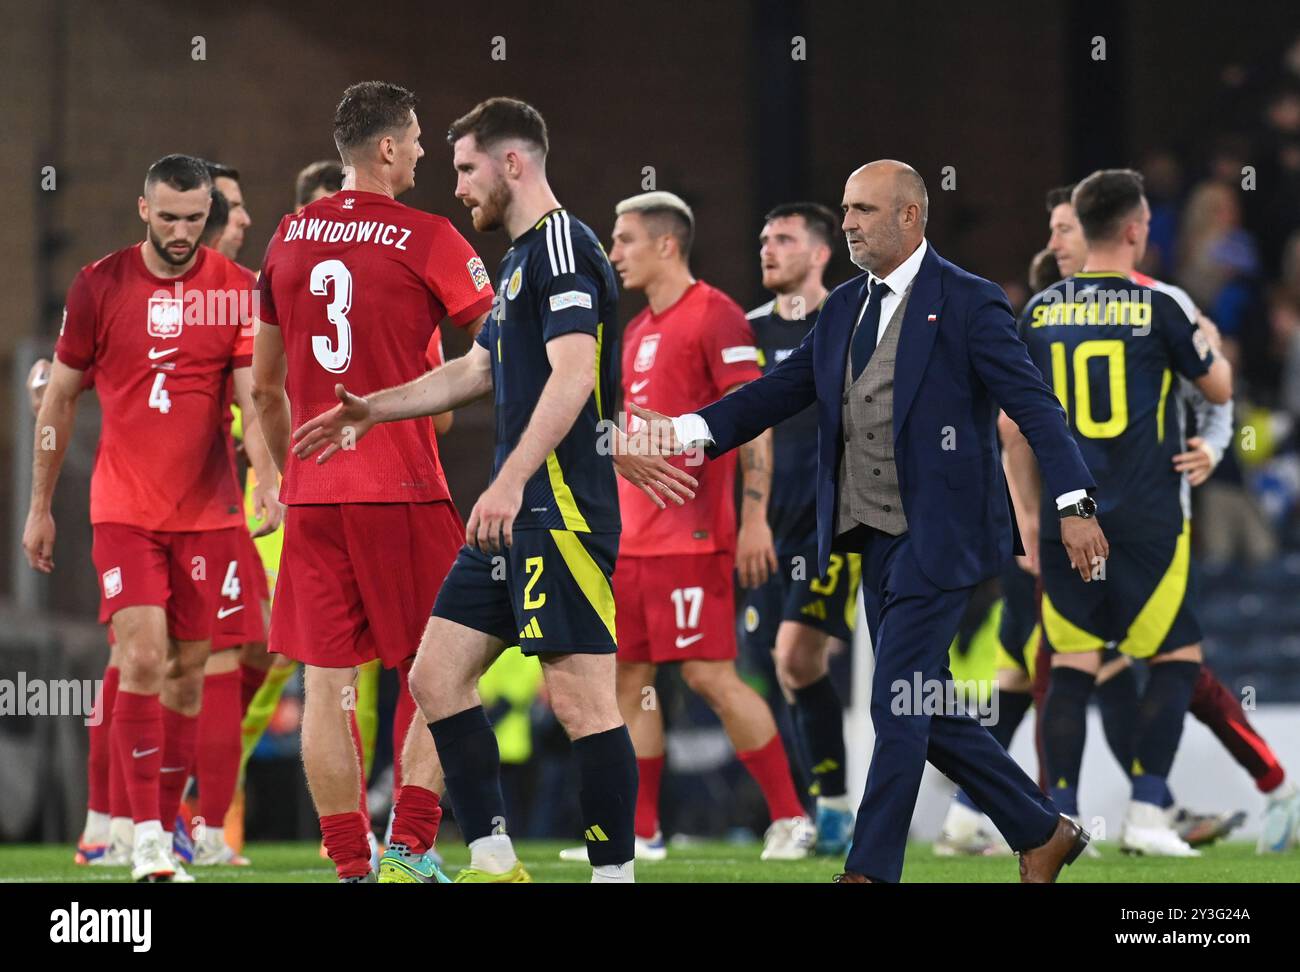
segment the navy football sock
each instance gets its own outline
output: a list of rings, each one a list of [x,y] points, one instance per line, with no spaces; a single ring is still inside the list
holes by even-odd
[[[1131,774],[1134,751],[1134,742],[1139,704],[1136,675],[1130,665],[1095,688],[1105,737],[1111,751],[1125,774]]]
[[[830,677],[826,675],[810,685],[793,691],[795,724],[811,760],[810,769],[815,780],[817,795],[825,797],[838,797],[846,794],[845,745],[841,703]]]
[[[1061,812],[1078,817],[1077,789],[1086,734],[1086,708],[1094,683],[1094,674],[1072,668],[1060,666],[1052,668],[1043,713],[1043,735],[1048,771],[1049,793]]]
[[[1017,729],[1032,704],[1032,694],[1028,692],[1013,691],[997,689],[998,707],[997,722],[988,726],[990,733],[1003,748],[1008,750]]]
[[[1174,661],[1152,664],[1147,686],[1138,712],[1134,749],[1133,775],[1133,799],[1164,806],[1173,804],[1166,782],[1178,747],[1185,717],[1201,667],[1200,662]]]
[[[579,766],[580,786],[579,800],[582,814],[589,860],[592,866],[621,865],[634,859],[634,828],[638,783],[638,770],[635,752],[627,726],[621,726],[577,739],[571,744]]]
[[[443,769],[447,794],[466,844],[496,832],[503,832],[505,827],[505,806],[500,784],[500,756],[495,734],[483,708],[479,705],[429,724]]]

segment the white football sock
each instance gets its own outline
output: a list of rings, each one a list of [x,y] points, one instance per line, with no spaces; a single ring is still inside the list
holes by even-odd
[[[106,813],[95,811],[88,809],[82,838],[88,843],[94,845],[107,843],[110,835],[110,816]]]
[[[593,867],[591,883],[635,883],[634,874],[634,861],[629,861],[620,865],[604,865]]]
[[[169,835],[166,835],[159,820],[135,822],[134,829],[134,848],[139,851],[143,843],[152,837],[160,840],[168,836],[167,849],[171,849]]]
[[[471,859],[470,866],[475,869],[495,874],[502,874],[512,869],[517,861],[510,837],[506,834],[489,834],[470,843]]]

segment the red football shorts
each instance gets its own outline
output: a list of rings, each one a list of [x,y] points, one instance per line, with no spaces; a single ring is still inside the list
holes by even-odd
[[[156,605],[166,609],[169,635],[176,640],[201,641],[213,636],[217,596],[229,555],[235,544],[235,528],[193,532],[152,531],[126,524],[98,523],[93,525],[92,559],[98,575],[101,596],[99,622],[107,624],[117,611],[133,606]]]
[[[661,664],[693,659],[728,660],[737,657],[733,577],[734,553],[725,552],[649,557],[620,557],[612,579],[618,628],[618,657],[619,661]]]
[[[235,548],[222,570],[218,594],[212,650],[217,651],[250,643],[261,643],[267,640],[262,608],[263,601],[270,600],[264,565],[246,527],[236,527]]]
[[[272,613],[269,650],[323,668],[348,668],[380,657],[385,667],[396,667],[415,654],[440,587],[464,542],[464,525],[450,501],[423,503],[290,505],[286,512],[284,545]]]

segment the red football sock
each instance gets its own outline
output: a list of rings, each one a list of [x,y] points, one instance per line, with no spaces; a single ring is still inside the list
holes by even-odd
[[[242,748],[240,704],[241,672],[234,670],[205,676],[202,708],[198,719],[195,773],[199,783],[199,813],[210,827],[221,827],[234,794]]]
[[[637,758],[639,781],[634,827],[634,831],[637,836],[648,839],[652,838],[659,829],[658,808],[662,775],[665,763],[665,757],[661,755],[655,757]]]
[[[771,820],[793,817],[804,816],[805,812],[796,792],[785,751],[779,733],[776,733],[768,743],[756,750],[737,753],[738,757],[759,785],[768,806]]]
[[[432,791],[415,785],[406,785],[400,789],[395,808],[390,843],[403,843],[415,854],[421,854],[434,845],[442,813],[439,796]]]
[[[162,706],[163,742],[162,762],[159,771],[159,815],[164,831],[172,832],[179,810],[182,795],[189,777],[193,769],[197,742],[198,717],[185,715]]]
[[[1276,756],[1268,744],[1249,722],[1237,696],[1224,686],[1207,666],[1202,664],[1188,710],[1210,729],[1239,764],[1251,774],[1261,792],[1268,793],[1281,784],[1285,774]]]
[[[115,705],[111,738],[116,759],[121,768],[131,818],[137,823],[159,819],[159,771],[162,764],[163,730],[162,710],[157,695],[143,695],[119,689]]]
[[[359,802],[358,811],[362,814],[367,830],[373,829],[368,810],[367,793],[367,780],[364,765],[364,747],[354,709],[349,714],[350,727],[357,758],[359,785]]]
[[[99,695],[95,702],[93,723],[89,728],[88,787],[88,810],[109,814],[111,805],[110,789],[111,745],[112,714],[115,706],[120,680],[120,668],[106,667]]]
[[[399,794],[402,786],[402,771],[401,760],[405,742],[411,723],[418,713],[418,708],[409,690],[408,669],[404,666],[398,666],[399,690],[395,709],[393,725],[394,792]]]
[[[366,835],[367,823],[361,812],[348,812],[320,817],[321,830],[327,854],[334,863],[339,878],[364,877],[370,870],[370,851]]]
[[[239,698],[241,719],[247,711],[252,700],[266,679],[268,670],[241,663],[239,667]]]

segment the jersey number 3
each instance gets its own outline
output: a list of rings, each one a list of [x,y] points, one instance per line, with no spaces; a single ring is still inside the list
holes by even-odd
[[[312,293],[318,295],[328,295],[329,285],[333,281],[333,294],[326,308],[327,320],[336,327],[336,344],[332,344],[328,336],[316,335],[311,338],[314,356],[326,371],[336,374],[343,373],[348,369],[352,353],[352,341],[351,326],[347,316],[352,304],[352,277],[346,266],[336,258],[320,262],[312,268],[309,285]]]

